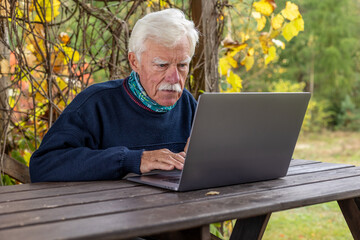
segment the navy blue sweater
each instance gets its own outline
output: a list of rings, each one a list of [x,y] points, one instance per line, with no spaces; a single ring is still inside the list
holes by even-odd
[[[143,151],[166,148],[174,152],[181,152],[184,148],[191,129],[192,122],[196,107],[196,101],[188,91],[184,90],[174,109],[165,113],[156,113],[147,108],[136,99],[128,88],[125,80],[116,80],[93,85],[80,93],[63,112],[45,136],[39,148],[32,156],[30,162],[30,173],[32,182],[49,181],[79,181],[120,179],[128,173],[140,173],[140,162]]]

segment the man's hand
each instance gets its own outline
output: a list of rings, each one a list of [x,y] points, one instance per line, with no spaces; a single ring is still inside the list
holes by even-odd
[[[141,162],[140,169],[141,173],[145,173],[155,169],[166,170],[172,170],[176,168],[177,169],[182,170],[185,159],[185,152],[175,153],[174,153],[167,149],[159,149],[161,150],[148,151],[144,151],[142,156],[141,158]]]

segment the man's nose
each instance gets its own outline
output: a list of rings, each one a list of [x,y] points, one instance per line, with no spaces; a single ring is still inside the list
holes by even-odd
[[[180,76],[179,72],[177,68],[177,66],[171,66],[168,70],[168,72],[167,81],[172,84],[178,83],[180,80]]]

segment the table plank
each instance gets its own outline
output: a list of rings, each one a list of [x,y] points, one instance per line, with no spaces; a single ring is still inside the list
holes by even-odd
[[[36,189],[45,189],[63,187],[78,185],[89,184],[93,183],[91,182],[41,182],[41,183],[21,184],[17,185],[3,186],[0,187],[0,194],[15,192],[26,191],[32,191]]]
[[[112,190],[108,190],[96,192],[91,192],[68,195],[54,196],[46,198],[34,199],[30,199],[21,201],[17,201],[1,203],[0,208],[0,214],[7,214],[12,212],[27,211],[37,209],[46,209],[59,207],[64,206],[81,204],[112,200],[133,197],[142,195],[146,195],[160,193],[168,191],[166,190],[138,185],[140,186],[129,188],[123,188]]]
[[[288,171],[287,175],[304,174],[304,173],[317,172],[325,171],[334,169],[345,168],[350,168],[355,166],[347,164],[343,164],[327,163],[321,162],[319,163],[310,164],[302,165],[298,165],[290,167]]]
[[[0,203],[21,200],[39,199],[64,195],[71,195],[75,194],[84,193],[99,192],[109,190],[114,190],[132,187],[141,185],[136,183],[135,183],[124,180],[120,180],[116,181],[101,181],[96,184],[93,182],[89,182],[85,184],[63,185],[53,188],[54,187],[48,188],[37,188],[37,184],[34,189],[30,191],[31,187],[26,191],[13,192],[9,192],[5,194],[0,195]]]
[[[45,224],[6,229],[0,231],[0,238],[13,239],[43,239],[66,238],[84,238],[91,239],[100,238],[105,239],[118,237],[123,238],[133,237],[137,235],[149,235],[158,233],[164,231],[173,231],[200,226],[214,222],[238,218],[246,218],[265,214],[277,211],[325,202],[356,197],[360,195],[360,190],[358,183],[360,180],[360,176],[345,178],[314,183],[247,194],[224,197],[217,197],[203,201],[184,203],[176,207],[167,205],[140,210],[117,213]]]
[[[210,199],[227,197],[237,195],[237,196],[251,193],[267,191],[274,189],[284,188],[307,184],[356,176],[360,176],[360,167],[356,168],[354,167],[350,169],[340,169],[318,173],[309,173],[302,175],[287,176],[286,178],[260,182],[236,185],[211,189],[220,193],[218,196],[207,196],[206,193],[210,190],[202,190],[183,193],[169,192],[163,192],[163,194],[154,194],[153,190],[158,190],[151,187],[135,187],[127,194],[112,193],[119,199],[93,202],[81,202],[89,197],[82,194],[76,197],[77,201],[73,199],[62,202],[64,197],[48,198],[45,206],[57,206],[50,209],[46,207],[41,208],[45,202],[39,203],[35,200],[29,201],[28,200],[9,203],[2,208],[0,206],[0,212],[4,213],[0,217],[0,229],[50,222],[62,221],[66,219],[72,219],[88,217],[99,215],[124,212],[169,205],[167,206],[174,206],[186,203],[202,201],[206,201]],[[144,188],[150,190],[147,192],[139,193]],[[31,208],[24,210],[24,206]],[[64,203],[59,206],[59,201]]]
[[[312,164],[316,163],[320,163],[320,161],[309,160],[299,159],[292,159],[290,162],[290,167],[292,166],[301,165]]]

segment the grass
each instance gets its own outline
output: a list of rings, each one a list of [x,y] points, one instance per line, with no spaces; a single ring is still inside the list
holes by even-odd
[[[332,240],[353,239],[351,234],[343,217],[336,201],[328,203],[279,212],[273,213],[271,217],[263,238],[265,240],[272,240],[276,239],[293,240],[298,239],[305,240],[309,239],[324,240]],[[302,133],[299,138],[294,154],[294,158],[302,159],[315,160],[326,162],[350,164],[360,166],[360,132],[332,132],[327,131],[319,133]]]
[[[325,162],[340,163],[350,164],[360,166],[360,132],[332,132],[327,131],[320,133],[311,133],[301,134],[299,137],[294,154],[294,158],[314,160],[317,160]]]

